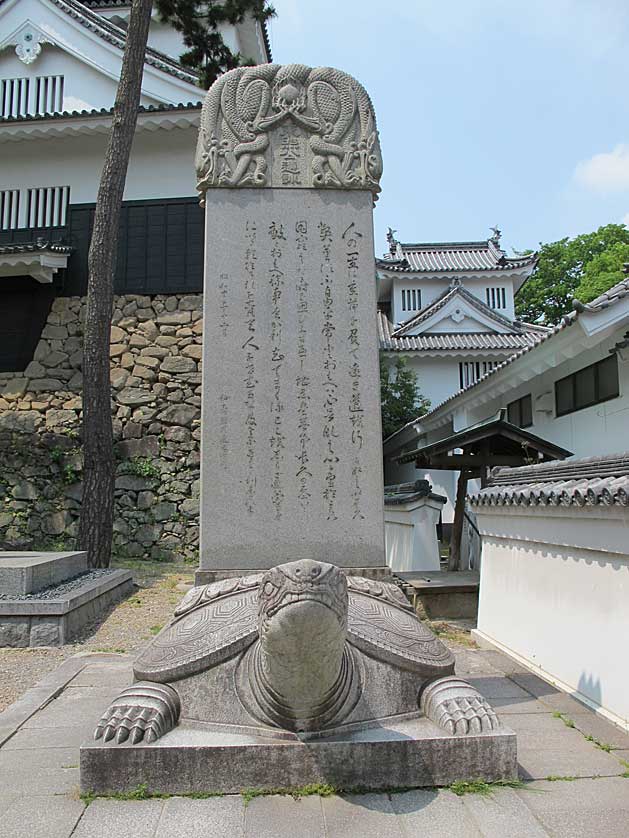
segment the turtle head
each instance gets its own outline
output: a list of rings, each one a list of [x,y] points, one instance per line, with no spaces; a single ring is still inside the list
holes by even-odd
[[[259,590],[259,631],[262,638],[275,622],[285,624],[299,619],[302,613],[308,619],[317,611],[328,620],[336,621],[338,628],[344,639],[347,623],[348,594],[346,578],[342,571],[332,564],[305,559],[276,566],[267,571],[262,578]]]

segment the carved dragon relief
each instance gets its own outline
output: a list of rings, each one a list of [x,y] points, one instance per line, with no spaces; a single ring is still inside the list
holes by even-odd
[[[281,185],[322,188],[369,189],[377,199],[382,162],[375,116],[369,96],[357,81],[342,71],[330,68],[312,68],[302,65],[270,65],[236,68],[220,77],[209,90],[203,106],[196,156],[197,188],[202,198],[207,189],[221,187],[271,187],[269,168],[280,142],[280,127],[298,129],[307,138],[308,152],[299,162],[301,179],[285,181]]]

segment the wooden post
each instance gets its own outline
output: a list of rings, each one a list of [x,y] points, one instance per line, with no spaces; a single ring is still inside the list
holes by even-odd
[[[469,473],[465,471],[461,471],[458,478],[455,506],[455,512],[450,547],[450,555],[448,565],[448,571],[459,570],[461,544],[465,502]]]

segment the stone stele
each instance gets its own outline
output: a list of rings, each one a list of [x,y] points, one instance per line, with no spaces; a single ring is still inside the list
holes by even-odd
[[[115,698],[96,728],[96,743],[81,747],[81,789],[101,793],[128,790],[143,782],[157,792],[237,792],[245,788],[289,787],[324,781],[343,788],[442,785],[464,779],[513,779],[517,776],[515,734],[503,727],[490,705],[474,688],[455,675],[453,654],[419,621],[402,592],[394,584],[348,575],[334,565],[304,559],[284,564],[260,573],[193,588],[177,608],[174,618],[139,656],[133,670],[138,681]]]
[[[197,154],[198,187],[206,206],[206,234],[201,481],[201,540],[199,581],[208,581],[302,557],[356,569],[384,567],[383,491],[372,211],[382,166],[374,113],[367,93],[353,78],[335,69],[266,65],[233,70],[220,78],[209,91],[203,109]]]

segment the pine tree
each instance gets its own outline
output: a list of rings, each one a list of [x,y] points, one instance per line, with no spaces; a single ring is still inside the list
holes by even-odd
[[[395,376],[391,376],[385,358],[381,356],[380,361],[380,379],[382,426],[382,434],[384,440],[409,422],[426,413],[430,407],[430,401],[421,395],[418,388],[417,374],[408,366],[406,359],[402,357],[398,358],[394,366]]]

